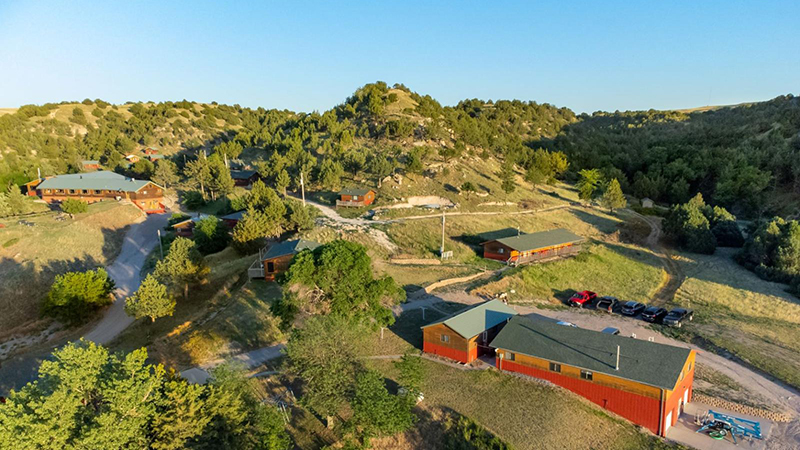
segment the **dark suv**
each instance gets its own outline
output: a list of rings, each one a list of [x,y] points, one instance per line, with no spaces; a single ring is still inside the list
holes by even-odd
[[[646,308],[646,305],[638,302],[632,301],[628,301],[622,305],[621,310],[621,314],[628,316],[635,316],[641,312]]]
[[[684,319],[689,321],[693,320],[693,311],[682,308],[676,308],[671,311],[663,318],[662,323],[666,325],[680,328]]]
[[[651,306],[642,311],[642,319],[648,322],[655,323],[661,322],[663,318],[667,315],[668,312],[664,307]]]
[[[600,310],[604,310],[609,313],[613,313],[616,308],[617,308],[619,304],[619,300],[615,297],[609,296],[604,296],[599,299],[596,304],[596,309]]]

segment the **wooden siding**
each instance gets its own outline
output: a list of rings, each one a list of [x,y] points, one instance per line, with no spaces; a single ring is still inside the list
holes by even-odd
[[[676,424],[682,410],[684,395],[688,391],[687,400],[689,403],[692,399],[694,374],[696,361],[696,352],[692,350],[684,365],[681,372],[682,376],[677,380],[674,389],[665,391],[665,399],[662,412],[663,421],[667,416],[672,411],[672,423],[669,424],[670,427]],[[664,435],[667,427],[667,423],[662,423],[660,435]]]
[[[265,280],[270,281],[274,281],[277,274],[285,272],[287,270],[294,255],[290,254],[288,255],[284,255],[273,258],[263,260],[264,276]],[[268,271],[269,267],[269,263],[273,263],[273,268],[272,272]]]
[[[582,244],[565,244],[553,246],[522,252],[516,250],[495,240],[483,243],[484,258],[492,259],[505,262],[524,263],[564,255],[570,255],[578,253]]]
[[[367,206],[373,203],[375,199],[375,192],[371,190],[363,196],[357,196],[359,199],[355,199],[356,196],[346,195],[340,195],[340,197],[337,201],[337,206]]]
[[[695,352],[691,353],[684,366],[683,379],[676,382],[676,389],[666,390],[634,381],[596,372],[592,374],[592,380],[581,379],[581,368],[561,364],[561,372],[554,372],[549,370],[550,361],[526,355],[515,353],[513,362],[508,360],[510,351],[498,349],[496,363],[501,370],[515,372],[550,381],[588,399],[598,405],[648,429],[657,435],[663,435],[665,426],[662,422],[672,409],[672,426],[677,422],[679,406],[687,389],[690,401],[694,370]],[[504,358],[498,358],[502,352]]]
[[[58,203],[68,199],[77,199],[91,204],[101,201],[111,199],[125,199],[130,201],[144,211],[163,211],[163,190],[151,182],[135,192],[129,192],[112,190],[74,189],[39,189],[37,192],[44,201],[48,203]]]
[[[468,363],[477,358],[478,348],[477,341],[478,335],[468,340],[462,337],[443,323],[440,323],[423,328],[423,350],[424,352],[446,357],[464,363]],[[449,335],[449,342],[442,342],[441,335]]]

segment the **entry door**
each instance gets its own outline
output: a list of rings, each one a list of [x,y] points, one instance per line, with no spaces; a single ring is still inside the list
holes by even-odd
[[[270,273],[274,272],[275,268],[274,267],[274,262],[268,262],[267,265],[267,272]]]
[[[683,399],[684,407],[687,402],[688,404],[688,389],[684,392],[684,397]]]
[[[673,414],[671,410],[667,415],[666,418],[664,430],[664,434],[666,435],[667,431],[672,424],[672,416]]]

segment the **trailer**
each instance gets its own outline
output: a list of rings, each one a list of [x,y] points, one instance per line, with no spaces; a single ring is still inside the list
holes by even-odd
[[[762,439],[761,424],[759,422],[709,410],[695,420],[700,427],[696,432],[708,431],[708,435],[714,439],[723,440],[728,434],[732,437],[734,444],[737,444],[737,437],[745,437],[758,439]]]

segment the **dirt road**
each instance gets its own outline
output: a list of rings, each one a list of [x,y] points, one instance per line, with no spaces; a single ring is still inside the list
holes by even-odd
[[[646,240],[647,245],[654,253],[660,257],[663,266],[667,274],[668,278],[660,287],[653,297],[650,304],[657,306],[661,306],[665,305],[673,300],[678,290],[686,278],[678,263],[674,260],[670,251],[660,244],[660,240],[663,234],[661,220],[655,217],[643,215],[629,209],[630,213],[647,223],[650,227],[651,231]]]

